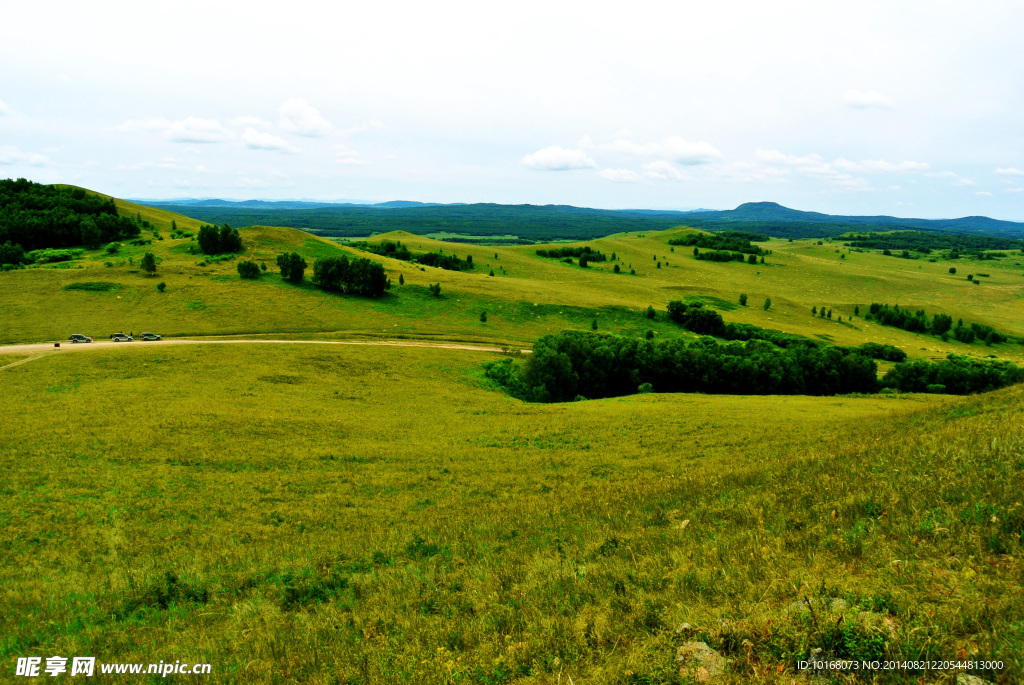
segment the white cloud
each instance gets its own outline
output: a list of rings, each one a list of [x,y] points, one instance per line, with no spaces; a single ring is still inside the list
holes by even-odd
[[[994,173],[1002,175],[1020,176],[1024,176],[1024,171],[1015,168],[1009,167],[1011,168],[997,168]]]
[[[608,168],[598,172],[598,176],[607,180],[618,182],[638,182],[643,180],[643,177],[635,171],[627,169],[612,169]]]
[[[268,150],[282,152],[290,154],[295,154],[300,151],[283,139],[268,133],[260,132],[255,129],[250,127],[242,135],[242,141],[247,148],[258,150]]]
[[[959,178],[954,184],[954,186],[962,187],[975,186],[978,184],[971,179],[963,178]]]
[[[336,153],[336,163],[344,165],[366,165],[368,162],[359,158],[359,153],[342,144],[332,146],[332,150]]]
[[[597,166],[595,161],[580,150],[572,150],[554,146],[550,146],[522,158],[521,163],[530,168],[536,170],[558,171],[588,168],[593,168]]]
[[[759,161],[771,164],[799,167],[812,168],[822,167],[827,165],[819,155],[813,154],[801,157],[799,156],[786,154],[776,150],[766,150],[758,148],[755,152],[755,158]]]
[[[1009,188],[1004,191],[1010,193],[1020,193],[1024,192],[1024,188]]]
[[[648,179],[666,181],[683,181],[692,180],[692,177],[683,173],[669,162],[662,160],[658,160],[643,165],[644,172],[643,176]]]
[[[220,124],[217,120],[188,117],[182,120],[172,122],[162,117],[149,117],[151,118],[129,120],[119,126],[117,130],[123,132],[134,132],[139,131],[155,133],[163,132],[165,138],[173,142],[190,143],[219,143],[233,138],[234,134]]]
[[[882,94],[875,92],[868,92],[852,89],[844,93],[844,104],[848,107],[856,109],[877,108],[890,110],[895,108],[891,100]]]
[[[165,138],[173,142],[194,143],[219,143],[233,138],[234,134],[222,126],[217,120],[189,117],[183,120],[172,122],[164,133]]]
[[[930,164],[923,162],[905,161],[897,163],[890,162],[886,160],[863,160],[859,162],[855,162],[841,158],[834,161],[836,167],[847,171],[856,172],[870,172],[889,173],[913,171],[922,171],[930,168]]]
[[[979,191],[974,194],[979,195],[977,196],[991,197],[994,195],[990,192],[984,191]]]
[[[723,157],[722,153],[709,143],[705,142],[691,142],[677,136],[671,136],[660,141],[640,144],[624,139],[617,140],[610,144],[602,146],[605,150],[636,157],[661,159],[684,165],[699,165],[720,161]]]
[[[340,158],[336,160],[336,164],[347,165],[366,165],[370,163],[355,157],[346,157],[344,158]]]
[[[951,171],[940,171],[926,174],[926,176],[934,178],[957,178],[957,174]]]
[[[327,120],[322,117],[318,110],[302,99],[293,99],[284,103],[279,110],[281,119],[281,127],[287,131],[309,137],[323,137],[330,133],[333,127]]]
[[[46,157],[37,153],[21,152],[17,147],[11,146],[0,146],[0,165],[12,165],[18,163],[23,163],[38,166],[45,164],[50,160]]]
[[[12,109],[2,101],[0,101],[0,116],[6,115],[12,113]]]

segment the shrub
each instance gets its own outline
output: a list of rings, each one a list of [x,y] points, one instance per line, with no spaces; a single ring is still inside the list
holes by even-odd
[[[621,270],[619,265],[617,264],[615,264],[613,268],[613,272],[617,274],[620,273]]]
[[[482,311],[480,315],[480,320],[483,324],[487,322],[487,316],[486,311]]]
[[[950,274],[956,275],[957,271],[956,267],[950,267],[948,271],[949,275]]]
[[[257,279],[260,275],[260,268],[254,261],[240,261],[237,265],[237,270],[241,278],[246,279]]]
[[[157,290],[162,293],[165,292],[166,287],[166,283],[161,281],[161,282],[157,284]]]
[[[441,291],[441,287],[439,283],[434,284],[429,284],[429,291],[432,295],[436,297],[440,297]]]
[[[656,316],[656,312],[653,306],[649,306],[646,311],[646,317],[649,319],[654,319]]]
[[[739,297],[739,302],[741,306],[746,306],[748,298],[746,294],[741,294]]]
[[[140,263],[141,268],[149,274],[156,272],[156,260],[154,254],[146,252]]]
[[[766,299],[763,305],[763,310],[768,311],[770,309],[772,304],[770,298],[766,298]]]

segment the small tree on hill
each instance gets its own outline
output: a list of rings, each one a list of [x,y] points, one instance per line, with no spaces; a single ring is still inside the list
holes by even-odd
[[[948,271],[949,274],[955,275],[957,271],[956,267],[950,267]]]
[[[286,281],[294,283],[302,282],[307,264],[303,258],[296,253],[287,253],[278,256],[277,262],[281,275]]]
[[[155,273],[156,269],[156,261],[155,257],[152,253],[146,252],[140,263],[141,268],[149,274]]]
[[[579,258],[579,266],[582,268],[587,268],[588,266],[588,261],[586,253],[583,253]]]
[[[429,290],[432,295],[436,297],[440,297],[441,291],[441,287],[439,283],[429,285]]]
[[[741,306],[747,306],[747,302],[748,298],[746,294],[741,294],[739,297],[739,302]]]
[[[401,273],[399,276],[399,285],[404,285],[405,282],[403,273],[402,275]],[[491,275],[493,275],[493,270],[492,273]]]
[[[653,306],[649,306],[646,311],[646,317],[649,319],[654,319],[656,316],[656,312]]]
[[[156,285],[158,291],[162,293],[165,292],[166,284],[165,282],[161,282]]]
[[[484,323],[488,322],[487,321],[487,316],[486,311],[482,311],[480,317],[480,321]]]
[[[771,308],[771,303],[772,305],[770,298],[766,298],[763,307],[764,310],[767,311]]]

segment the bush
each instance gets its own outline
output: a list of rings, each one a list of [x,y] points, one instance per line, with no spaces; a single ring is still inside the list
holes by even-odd
[[[149,274],[155,273],[157,267],[156,264],[156,260],[154,254],[147,251],[140,262],[141,268]]]
[[[766,299],[763,305],[763,310],[768,311],[770,309],[772,304],[770,298],[766,298]]]
[[[162,293],[165,292],[166,287],[166,283],[165,282],[161,282],[156,285],[158,291]]]
[[[436,297],[440,297],[441,291],[441,287],[439,283],[434,284],[429,284],[429,291],[432,295]]]
[[[482,311],[480,316],[480,320],[483,324],[487,322],[487,316],[486,311]]]
[[[739,297],[739,302],[741,306],[746,306],[748,298],[746,294],[741,294]]]
[[[237,270],[241,278],[246,279],[257,279],[260,275],[261,272],[259,267],[254,261],[240,261],[237,265]]]
[[[649,306],[646,311],[646,317],[653,320],[656,316],[656,312],[653,306]]]

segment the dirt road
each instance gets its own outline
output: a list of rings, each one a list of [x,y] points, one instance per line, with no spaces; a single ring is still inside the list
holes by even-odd
[[[419,347],[486,352],[504,352],[502,347],[448,342],[432,342],[401,340],[361,340],[339,341],[304,340],[271,340],[249,339],[214,340],[180,339],[168,340],[126,343],[100,342],[78,344],[62,341],[59,348],[50,343],[46,343],[0,346],[0,370],[20,365],[52,353],[76,352],[87,350],[106,350],[128,346],[147,346],[218,344],[292,344],[315,345],[353,345],[403,347]],[[21,359],[8,364],[2,364],[2,358],[4,354],[30,355],[25,359]],[[528,354],[531,350],[520,350]]]

